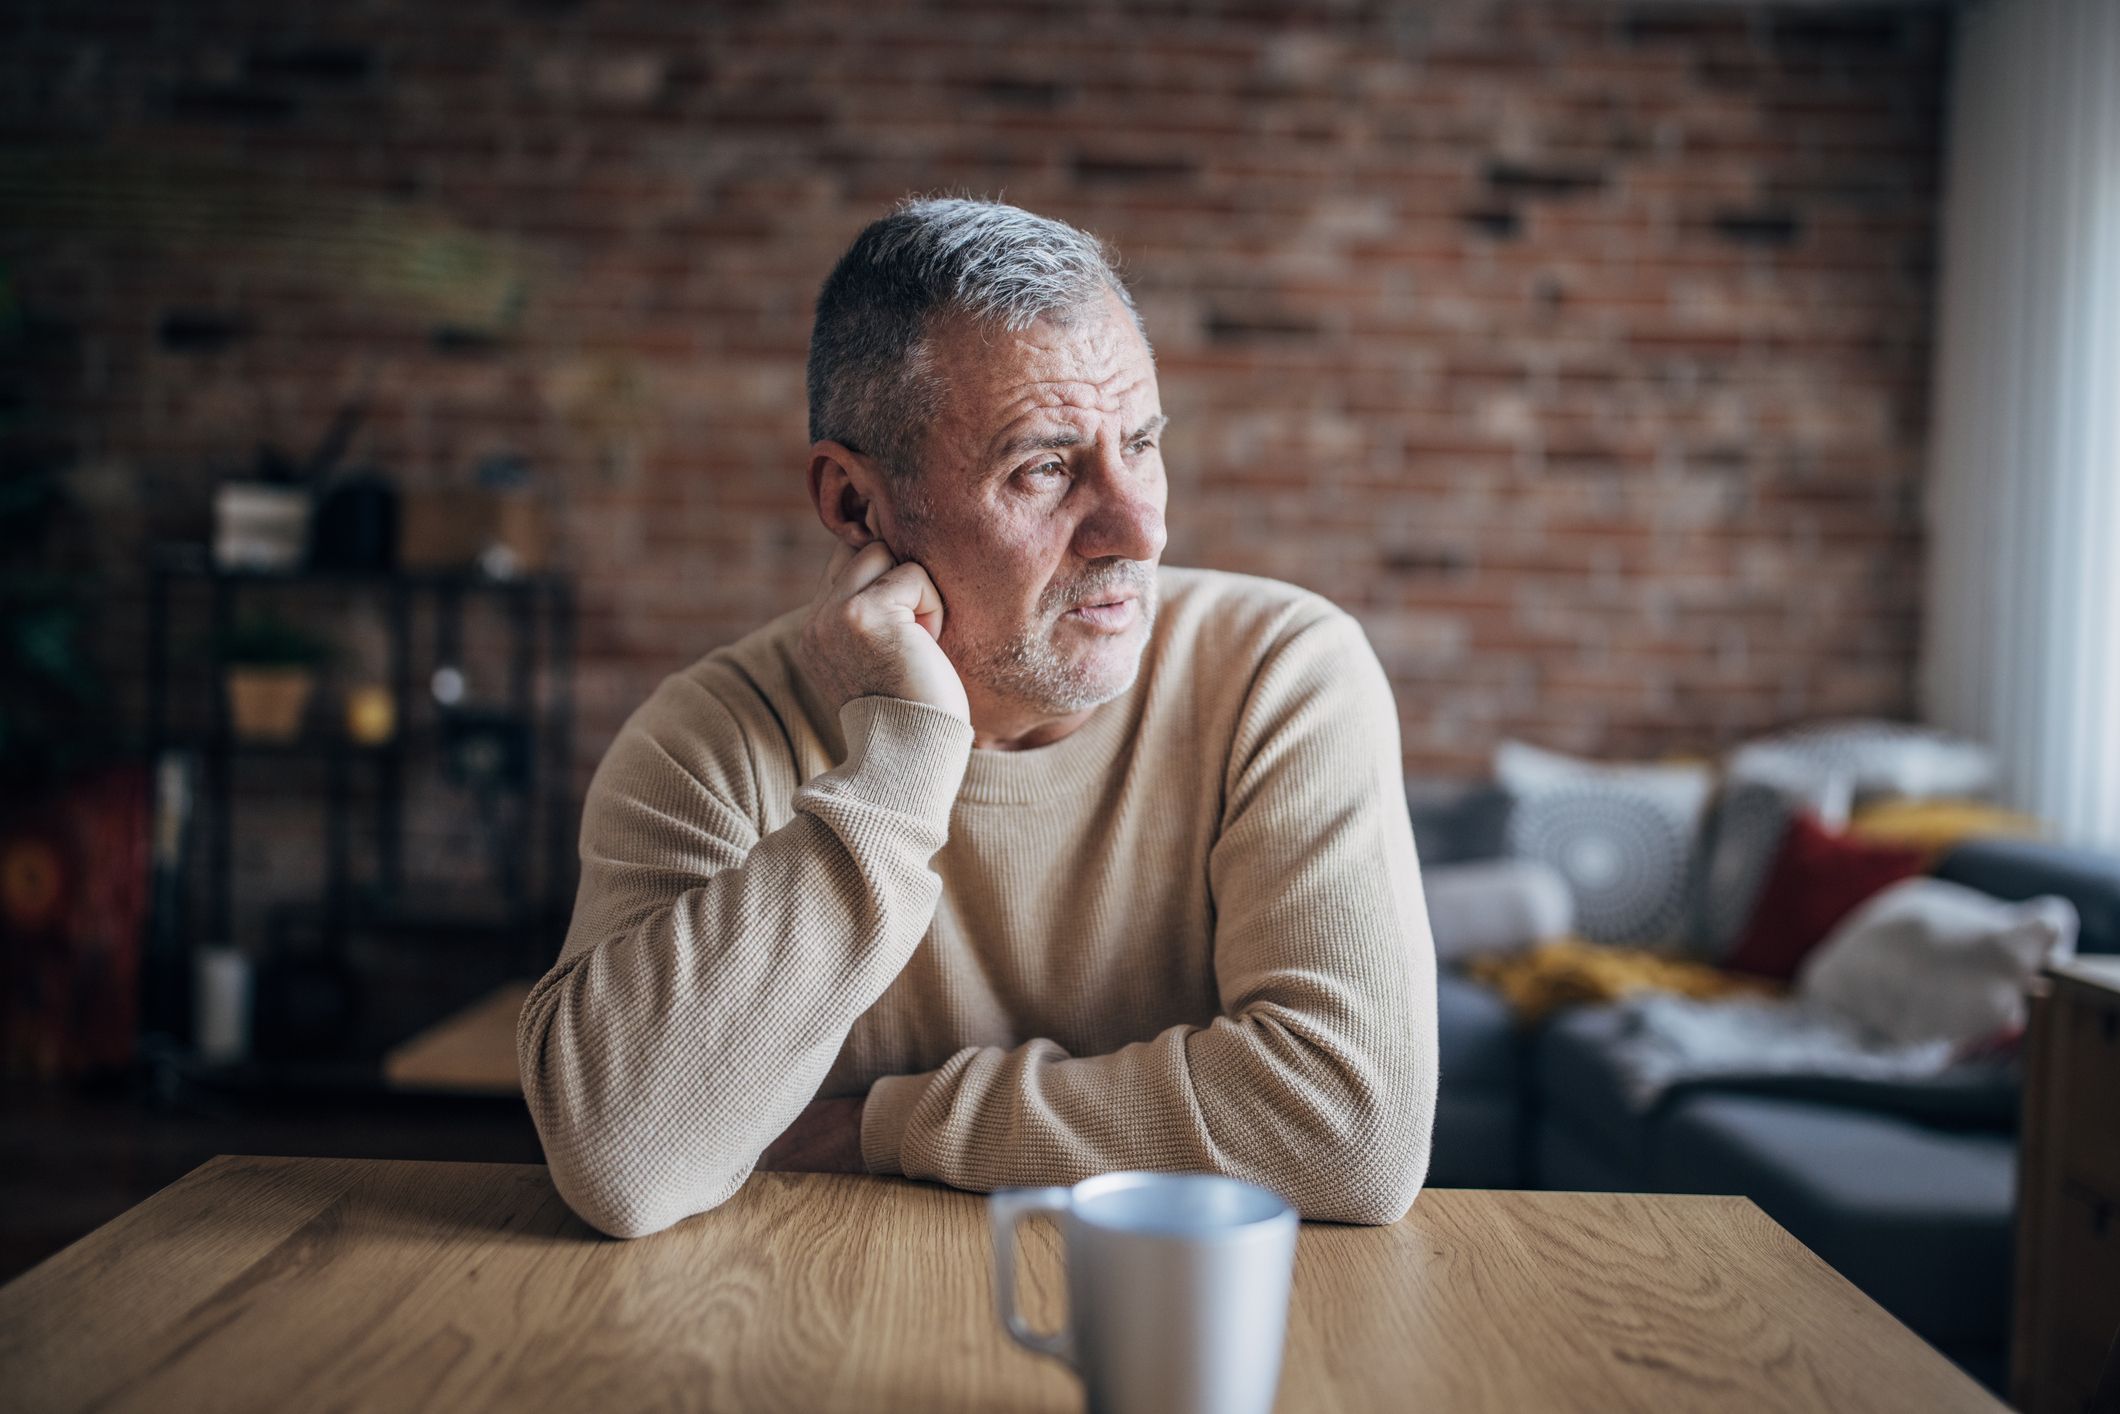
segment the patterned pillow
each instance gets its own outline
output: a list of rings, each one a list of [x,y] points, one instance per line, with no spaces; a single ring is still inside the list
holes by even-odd
[[[1858,800],[1877,796],[1928,797],[1944,796],[1985,797],[1993,790],[1996,774],[1995,752],[1978,742],[1917,724],[1883,719],[1846,718],[1815,722],[1773,733],[1744,744],[1731,755],[1726,765],[1732,774],[1825,780],[1844,775]]]
[[[1702,812],[1712,784],[1712,770],[1704,764],[1597,763],[1515,741],[1503,741],[1495,752],[1495,777],[1513,798],[1506,831],[1510,855],[1542,861],[1561,873],[1575,898],[1576,932],[1598,943],[1659,947],[1684,940],[1687,894]]]
[[[1814,778],[1760,772],[1754,775],[1726,775],[1708,811],[1689,886],[1689,944],[1696,954],[1712,963],[1725,959],[1746,929],[1790,823],[1799,811],[1809,811],[1829,828],[1839,830],[1849,816],[1852,784],[1846,775],[1829,774]]]

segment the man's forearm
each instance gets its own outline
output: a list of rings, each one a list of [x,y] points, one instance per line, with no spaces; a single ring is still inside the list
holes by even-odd
[[[626,852],[634,815],[667,814],[665,802],[605,798],[584,835],[585,885],[576,928],[627,916],[630,897],[658,900],[615,936],[571,940],[560,964],[531,990],[517,1032],[525,1093],[559,1191],[586,1221],[612,1235],[640,1236],[724,1201],[815,1094],[852,1025],[894,980],[923,936],[941,888],[928,863],[946,836],[948,809],[969,743],[969,726],[931,709],[878,698],[848,708],[850,757],[797,793],[795,817],[725,866],[674,892],[669,874],[636,865],[612,868],[594,854],[600,833]]]
[[[1404,1213],[1426,1177],[1437,1083],[1434,1030],[1414,1023],[1428,990],[1417,983],[1406,1000],[1398,1035],[1303,1034],[1278,1006],[1200,1026],[1180,1026],[1114,1053],[1071,1058],[1051,1040],[1037,1039],[1010,1049],[968,1047],[932,1073],[878,1080],[866,1107],[869,1147],[896,1156],[886,1169],[982,1192],[1005,1186],[1063,1184],[1118,1168],[1218,1172],[1266,1185],[1290,1200],[1306,1219],[1367,1223],[1391,1222]]]

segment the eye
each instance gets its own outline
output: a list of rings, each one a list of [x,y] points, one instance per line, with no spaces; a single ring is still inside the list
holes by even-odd
[[[1025,474],[1034,476],[1042,474],[1065,474],[1065,465],[1056,460],[1027,468]]]
[[[1156,446],[1156,440],[1151,436],[1138,439],[1132,445],[1135,451],[1144,451]]]

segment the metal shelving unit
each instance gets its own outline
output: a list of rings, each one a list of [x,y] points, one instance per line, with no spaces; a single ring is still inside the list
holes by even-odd
[[[194,1068],[191,996],[194,946],[199,939],[231,942],[236,919],[235,870],[237,767],[241,760],[319,761],[324,769],[324,885],[312,914],[326,953],[341,959],[354,933],[439,935],[455,944],[478,941],[507,969],[541,971],[556,954],[571,902],[574,824],[569,752],[574,634],[572,582],[552,573],[494,579],[474,572],[231,571],[214,567],[203,546],[162,546],[151,562],[147,641],[147,745],[151,761],[174,749],[191,753],[197,762],[196,820],[203,831],[203,919],[158,917],[151,920],[142,971],[143,1050]],[[201,600],[215,642],[232,628],[243,599],[267,589],[283,593],[380,595],[385,606],[396,729],[389,741],[366,746],[329,731],[286,743],[252,742],[235,736],[217,662],[178,668],[172,644],[173,617]],[[470,915],[425,913],[408,892],[403,818],[409,774],[430,764],[439,772],[453,750],[483,729],[507,744],[520,798],[506,837],[494,846],[493,908]],[[418,610],[431,613],[435,640],[425,658],[442,663],[457,658],[467,603],[482,597],[499,602],[509,623],[506,703],[458,710],[433,706],[432,725],[419,720],[431,698],[414,688],[421,655],[413,637]],[[214,672],[205,724],[173,722],[176,672]],[[358,774],[367,775],[374,862],[372,878],[356,879],[353,858]],[[158,912],[184,908],[189,888],[157,901]],[[345,1060],[335,1057],[307,1067],[338,1076]],[[258,1077],[275,1068],[251,1060],[233,1069]]]

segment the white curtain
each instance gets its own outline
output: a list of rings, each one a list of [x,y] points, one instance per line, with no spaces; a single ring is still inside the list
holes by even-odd
[[[1991,743],[2000,753],[2004,802],[2048,820],[2065,843],[2120,850],[2120,0],[1977,0],[1958,14],[1949,104],[1931,453],[1921,694],[1930,721]]]

